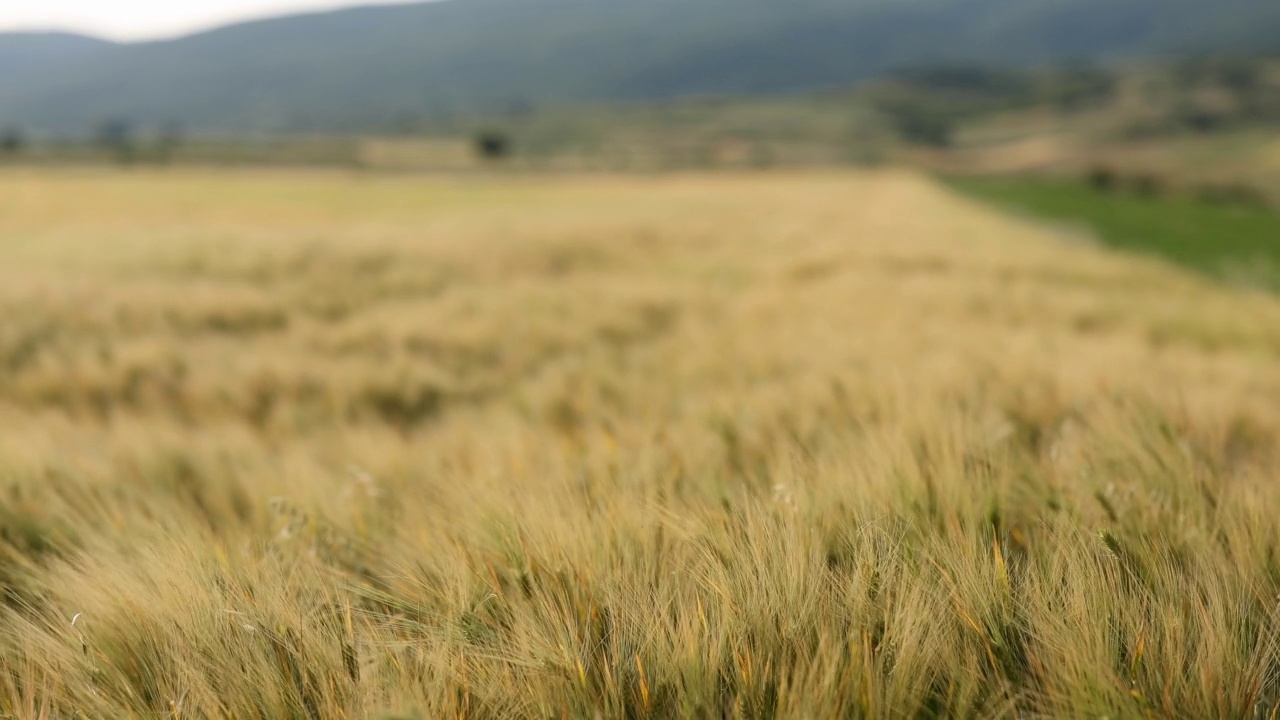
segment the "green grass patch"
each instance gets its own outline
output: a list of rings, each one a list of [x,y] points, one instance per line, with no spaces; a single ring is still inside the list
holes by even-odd
[[[948,183],[962,192],[988,202],[1050,220],[1084,224],[1091,228],[1102,243],[1120,249],[1157,255],[1184,266],[1228,281],[1280,290],[1280,213],[1260,206],[1208,202],[1191,198],[1167,196],[1143,196],[1117,191],[1105,192],[1075,181],[1020,178],[952,178]]]

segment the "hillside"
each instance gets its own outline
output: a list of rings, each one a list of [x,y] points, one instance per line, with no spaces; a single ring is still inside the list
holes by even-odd
[[[68,33],[49,32],[45,33],[0,33],[0,84],[12,82],[14,78],[29,73],[41,73],[48,72],[62,63],[87,57],[94,52],[112,48],[113,43],[90,37]]]
[[[849,84],[895,67],[944,60],[1034,63],[1073,58],[1105,58],[1280,47],[1280,6],[1269,0],[1228,0],[1212,4],[1192,0],[797,0],[783,4],[766,0],[453,0],[407,6],[370,7],[247,23],[168,41],[104,47],[76,56],[54,51],[58,38],[18,55],[25,72],[0,72],[0,121],[48,130],[84,131],[108,117],[128,118],[145,125],[177,121],[194,130],[331,130],[403,127],[458,113],[505,111],[534,105],[657,99],[693,94],[770,94]],[[15,44],[13,37],[0,36],[0,70],[4,70],[5,47]]]

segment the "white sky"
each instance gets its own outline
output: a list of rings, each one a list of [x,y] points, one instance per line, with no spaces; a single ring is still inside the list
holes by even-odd
[[[356,5],[412,1],[408,0],[0,0],[0,31],[23,30],[66,30],[119,40],[136,40],[169,37],[241,20]]]

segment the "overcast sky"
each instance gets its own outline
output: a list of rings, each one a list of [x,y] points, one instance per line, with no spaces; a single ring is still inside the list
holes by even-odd
[[[409,0],[249,0],[0,0],[0,31],[17,30],[68,30],[121,40],[153,39],[183,34],[236,21],[313,10],[367,4],[383,4]]]

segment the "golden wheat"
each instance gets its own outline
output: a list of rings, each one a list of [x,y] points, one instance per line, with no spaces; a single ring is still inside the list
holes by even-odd
[[[11,172],[0,175],[0,688],[0,711],[15,718],[766,717],[1274,717],[1280,698],[1280,484],[1280,303],[1268,296],[1229,291],[1153,262],[1115,255],[969,204],[914,174],[461,179],[180,171],[167,173]]]

